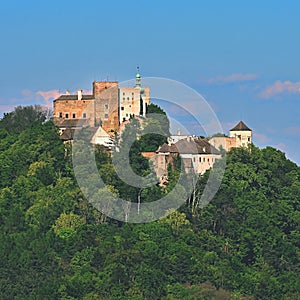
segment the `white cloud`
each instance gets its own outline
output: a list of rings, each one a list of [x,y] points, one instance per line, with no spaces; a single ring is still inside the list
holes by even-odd
[[[300,93],[300,81],[296,82],[286,81],[283,82],[278,80],[277,81],[270,85],[265,88],[260,94],[261,97],[266,99],[276,95],[284,93],[293,94]]]
[[[207,82],[210,83],[215,84],[234,83],[238,82],[251,81],[257,78],[258,76],[255,74],[250,73],[246,74],[238,73],[233,73],[235,74],[227,75],[228,76],[224,75],[217,76],[213,78],[208,79]]]

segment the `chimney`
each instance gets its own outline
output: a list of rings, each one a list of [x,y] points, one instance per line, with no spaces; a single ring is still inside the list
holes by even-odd
[[[76,91],[78,92],[78,100],[82,100],[82,90],[81,90]]]

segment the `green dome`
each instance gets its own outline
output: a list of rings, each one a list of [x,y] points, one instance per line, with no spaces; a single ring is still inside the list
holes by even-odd
[[[136,75],[136,78],[141,78],[141,76],[138,72]]]

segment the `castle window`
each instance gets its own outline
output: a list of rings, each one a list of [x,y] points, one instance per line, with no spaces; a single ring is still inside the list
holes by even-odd
[[[132,97],[132,100],[134,100],[134,97]]]
[[[129,100],[129,97],[127,97],[127,100]]]
[[[65,115],[65,118],[69,118],[69,114],[67,112]]]
[[[104,118],[107,119],[108,119],[108,114],[105,114]]]
[[[83,118],[86,118],[86,113],[83,113]]]
[[[63,116],[62,112],[59,113],[59,118],[62,118]]]
[[[105,104],[105,109],[108,109],[108,104]]]
[[[205,162],[205,157],[203,157],[203,162]]]
[[[207,160],[209,163],[209,158]]]
[[[124,107],[121,107],[122,112],[124,109]]]
[[[199,162],[201,162],[201,157],[199,157]]]
[[[133,91],[132,93],[132,97],[134,95]]]
[[[123,100],[125,100],[125,97],[123,97]]]
[[[250,142],[250,137],[248,137],[248,142]]]
[[[76,114],[74,112],[72,115],[72,118],[76,118]]]
[[[126,114],[126,117],[128,117],[128,114]]]
[[[125,96],[125,92],[123,92],[123,96]]]

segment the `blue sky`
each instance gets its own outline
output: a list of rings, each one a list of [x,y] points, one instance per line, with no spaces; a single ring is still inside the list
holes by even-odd
[[[226,133],[241,119],[254,131],[254,143],[260,147],[270,145],[285,151],[288,158],[300,164],[300,118],[300,41],[299,37],[300,25],[300,1],[212,1],[160,1],[156,0],[122,1],[65,1],[21,1],[11,0],[2,2],[0,13],[0,34],[1,38],[0,57],[0,114],[10,110],[16,105],[52,103],[52,97],[67,89],[74,91],[79,88],[90,90],[93,80],[113,80],[124,81],[134,77],[136,65],[140,65],[142,76],[153,76],[169,78],[182,82],[203,95],[214,109]]]

